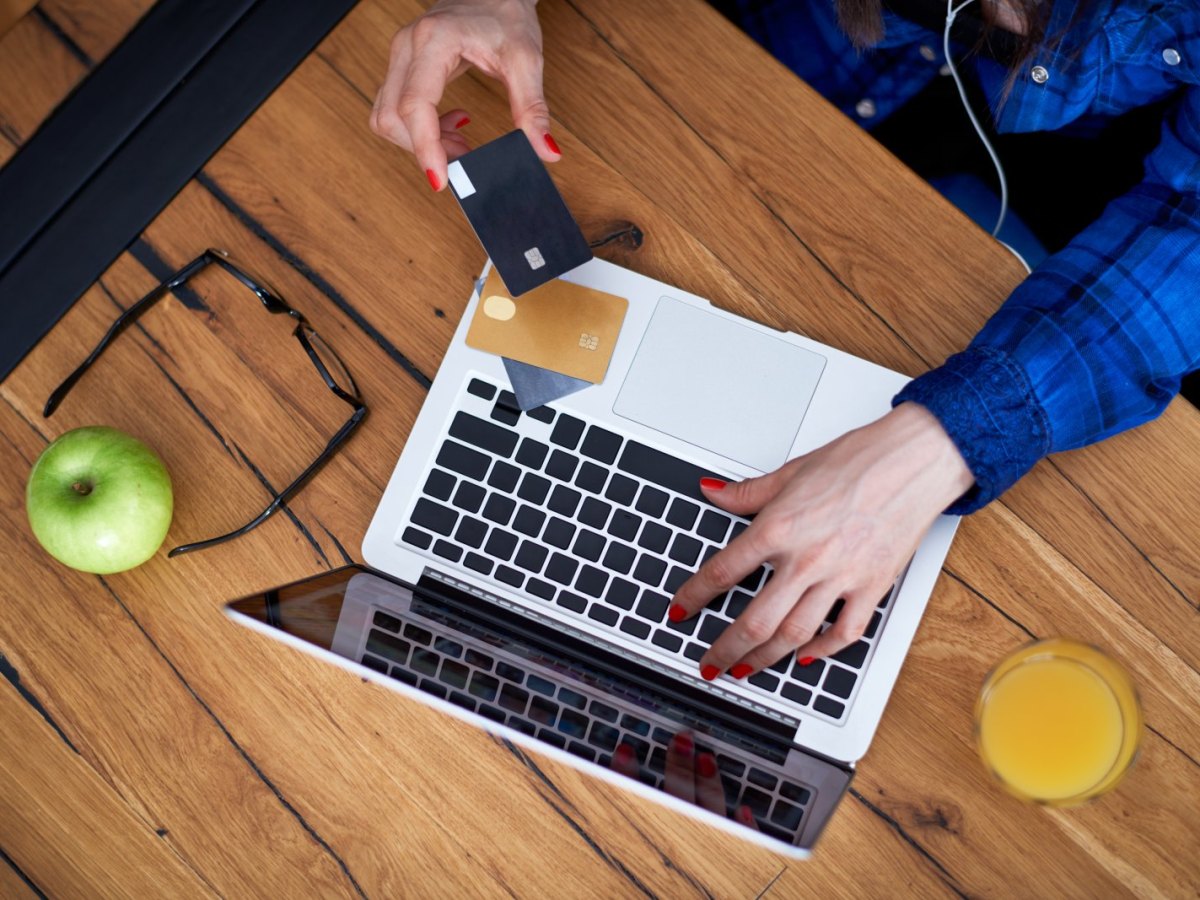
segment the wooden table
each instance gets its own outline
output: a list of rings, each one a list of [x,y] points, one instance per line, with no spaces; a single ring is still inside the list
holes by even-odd
[[[220,613],[224,600],[351,560],[484,258],[451,197],[431,194],[411,158],[368,133],[367,118],[393,29],[419,12],[416,0],[363,0],[0,387],[0,514],[6,538],[0,577],[0,895],[475,895],[849,896],[946,895],[1195,896],[1200,890],[1200,630],[1200,414],[1180,401],[1145,429],[1042,464],[1000,502],[964,521],[874,744],[811,862],[795,865],[542,759],[537,771],[489,736],[235,626]],[[553,173],[600,255],[760,319],[915,375],[963,345],[1022,275],[1006,253],[702,3],[544,0],[546,83],[563,160]],[[175,479],[177,511],[168,546],[237,525],[319,448],[344,411],[317,390],[285,333],[214,279],[200,283],[200,305],[167,299],[107,353],[51,421],[40,418],[42,401],[125,304],[208,244],[226,248],[275,285],[351,363],[373,411],[363,430],[286,511],[237,543],[102,579],[69,571],[42,553],[27,528],[22,491],[30,466],[49,440],[75,426],[103,422],[140,436],[160,451]],[[971,702],[989,666],[1030,637],[1061,634],[1099,643],[1135,673],[1148,719],[1140,762],[1116,793],[1080,810],[1025,807],[995,787],[977,762],[971,738]],[[148,7],[150,0],[47,0],[0,41],[0,162],[7,157]],[[497,85],[472,75],[453,84],[446,101],[470,110],[469,137],[481,142],[510,128],[506,101]]]

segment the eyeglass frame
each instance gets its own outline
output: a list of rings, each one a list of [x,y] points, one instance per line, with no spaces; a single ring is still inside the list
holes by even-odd
[[[235,264],[224,250],[209,248],[120,314],[96,346],[83,361],[50,395],[43,409],[44,419],[52,415],[72,388],[115,338],[163,296],[181,287],[211,264],[217,265],[254,293],[269,313],[286,315],[296,322],[293,332],[326,385],[336,396],[354,409],[352,415],[330,439],[319,455],[282,491],[271,491],[273,499],[262,512],[245,525],[220,536],[177,546],[167,553],[169,558],[224,543],[248,533],[274,515],[330,460],[337,449],[361,423],[368,413],[355,380],[342,359],[319,335],[304,316],[275,293]],[[309,338],[309,332],[318,339],[350,381],[351,394],[338,384]]]

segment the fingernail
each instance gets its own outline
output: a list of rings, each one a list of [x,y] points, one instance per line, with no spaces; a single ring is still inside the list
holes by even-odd
[[[810,656],[806,656],[798,660],[798,664],[801,666],[809,666],[815,661],[814,657]]]
[[[751,825],[754,821],[752,812],[748,806],[744,805],[738,808],[738,817],[744,824]]]
[[[717,666],[709,664],[711,665],[706,665],[701,668],[701,674],[704,679],[708,681],[712,681],[719,675],[721,670]]]
[[[687,611],[681,604],[672,604],[668,611],[668,619],[672,622],[679,622],[683,620],[687,617]]]
[[[693,741],[689,735],[681,732],[675,735],[674,740],[674,746],[676,751],[681,754],[690,756],[693,751]]]
[[[716,491],[724,490],[728,483],[720,479],[705,477],[700,479],[700,487],[705,490]]]
[[[717,774],[717,767],[715,759],[712,754],[707,753],[703,753],[698,757],[697,766],[698,772],[702,777],[711,778]]]
[[[432,188],[435,192],[439,190],[440,184],[437,176],[432,169],[426,169],[425,173]]]
[[[614,752],[614,757],[620,762],[624,764],[632,762],[634,755],[634,750],[628,745],[623,743],[618,746]]]
[[[731,668],[729,673],[733,678],[738,679],[743,678],[752,672],[753,668],[750,664],[740,663]]]
[[[456,123],[454,127],[456,130],[464,127],[471,122],[469,117],[464,116],[461,120]]]
[[[544,140],[548,148],[555,154],[562,155],[560,149],[552,136],[547,132],[544,136]]]

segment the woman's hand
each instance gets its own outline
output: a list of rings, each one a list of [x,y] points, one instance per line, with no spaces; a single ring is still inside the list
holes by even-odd
[[[774,574],[741,615],[717,639],[699,663],[703,677],[711,680],[726,671],[740,679],[797,650],[800,659],[829,655],[861,638],[877,603],[897,577],[935,517],[969,488],[974,478],[952,441],[932,414],[917,404],[905,402],[877,421],[761,477],[727,485],[707,478],[701,486],[712,503],[736,515],[757,515],[743,533],[705,563],[677,592],[668,616],[676,622],[698,612],[766,561],[774,567]],[[829,609],[839,597],[846,602],[835,624],[823,633],[817,633]]]
[[[470,150],[459,129],[469,121],[465,110],[453,109],[440,116],[436,110],[447,84],[473,66],[506,85],[514,122],[526,133],[536,153],[548,163],[560,159],[559,149],[550,134],[549,112],[542,91],[542,37],[536,13],[536,0],[441,0],[422,16],[398,32],[392,39],[388,72],[376,98],[370,121],[373,131],[414,153],[435,191],[443,188],[447,181],[447,162]]]

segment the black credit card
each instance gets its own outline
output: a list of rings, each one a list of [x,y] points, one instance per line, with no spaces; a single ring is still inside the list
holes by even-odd
[[[458,202],[509,291],[515,297],[564,274],[593,258],[589,245],[546,170],[522,131],[516,130],[449,163],[449,182]]]

